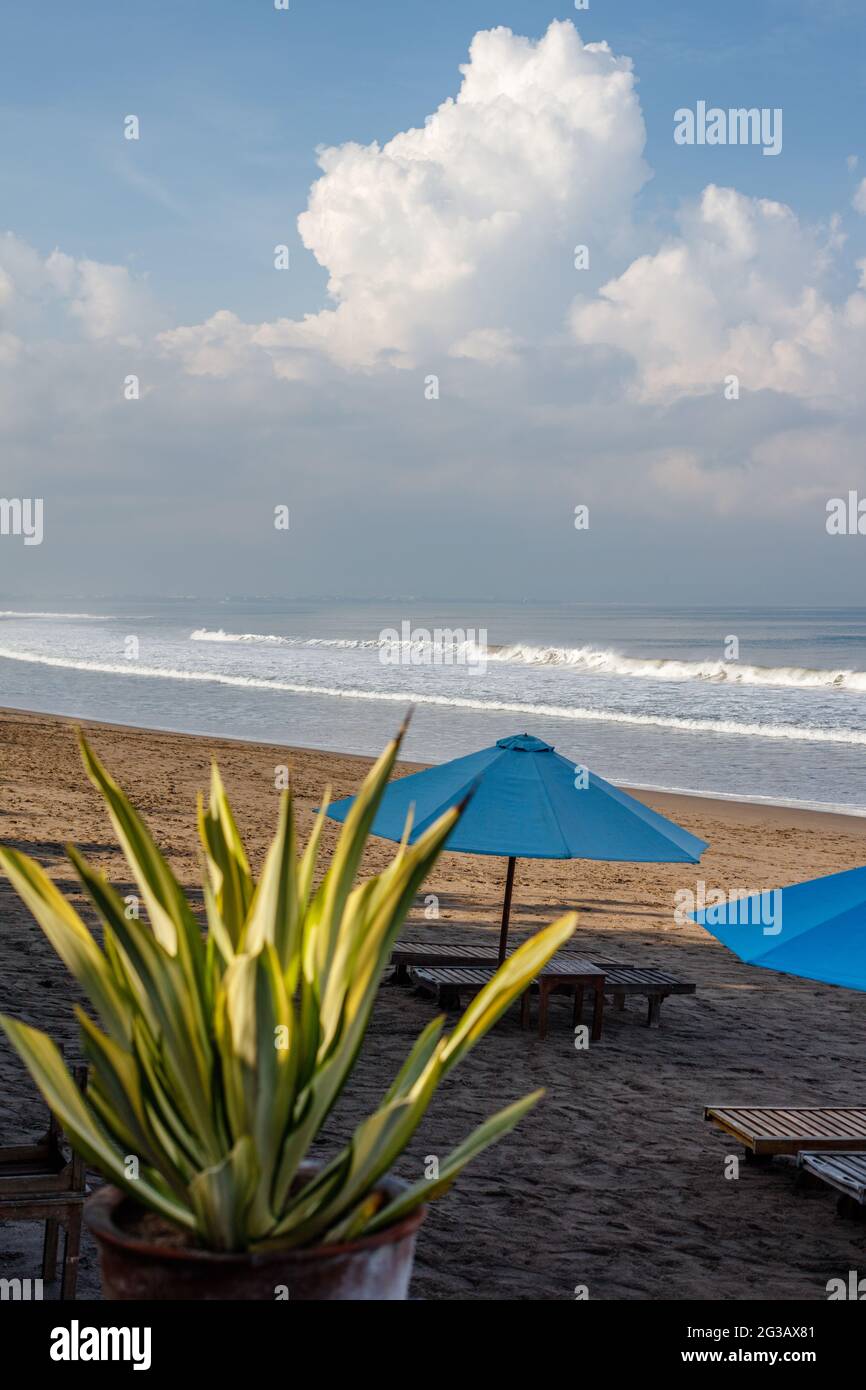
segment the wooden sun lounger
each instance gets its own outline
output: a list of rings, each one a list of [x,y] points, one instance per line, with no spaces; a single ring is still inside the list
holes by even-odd
[[[605,977],[603,971],[582,958],[560,953],[540,971],[521,998],[521,1025],[526,1028],[529,1022],[529,995],[533,986],[537,988],[539,996],[538,1024],[540,1039],[547,1035],[549,995],[561,991],[574,992],[573,1022],[578,1026],[583,1008],[584,992],[588,988],[595,992],[591,1039],[595,1042],[602,1037]],[[466,992],[477,993],[493,976],[496,967],[416,967],[412,975],[419,985],[436,993],[441,1007],[446,1008],[459,1006],[460,994]]]
[[[830,1154],[807,1150],[799,1152],[798,1165],[801,1171],[833,1188],[839,1193],[838,1208],[840,1214],[862,1215],[866,1202],[866,1151],[842,1151]]]
[[[396,969],[394,983],[406,984],[410,982],[409,969],[413,967],[429,966],[433,967],[496,966],[498,962],[497,943],[493,940],[489,946],[469,945],[463,943],[441,942],[407,942],[398,944],[391,952],[390,962]]]
[[[594,962],[605,974],[605,993],[611,994],[617,1007],[624,1010],[626,997],[630,995],[646,996],[648,1002],[647,1027],[660,1027],[660,1012],[663,1001],[671,995],[695,994],[696,984],[681,981],[664,970],[653,967],[637,967],[615,962]]]
[[[59,1227],[65,1231],[60,1292],[60,1300],[74,1300],[76,1290],[83,1209],[87,1193],[85,1160],[74,1151],[68,1159],[63,1149],[67,1140],[56,1118],[50,1113],[47,1134],[37,1142],[0,1148],[0,1222],[44,1221],[44,1237],[41,1275],[45,1282],[53,1281],[56,1273]],[[82,1093],[87,1089],[87,1068],[79,1065],[72,1068],[75,1081]]]
[[[706,1107],[703,1117],[746,1146],[747,1154],[759,1159],[767,1159],[775,1155],[794,1155],[804,1150],[841,1151],[866,1147],[866,1108],[760,1107]]]

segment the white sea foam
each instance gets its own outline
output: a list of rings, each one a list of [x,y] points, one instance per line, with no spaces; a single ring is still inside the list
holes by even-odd
[[[484,653],[488,661],[519,665],[564,667],[581,673],[676,682],[700,681],[717,684],[815,689],[837,689],[866,694],[866,672],[843,668],[829,669],[790,666],[770,667],[719,660],[687,660],[629,657],[608,649],[587,646],[569,647],[513,644],[489,647]],[[201,628],[191,632],[191,640],[221,643],[258,643],[310,648],[330,648],[352,650],[376,649],[387,645],[383,639],[300,638],[254,633],[235,633]],[[454,643],[455,649],[467,644]]]
[[[109,663],[28,653],[0,646],[0,658],[60,668],[136,678],[148,678],[214,684],[282,693],[367,701],[437,706],[488,712],[502,712],[574,721],[609,723],[750,738],[857,745],[866,746],[866,731],[846,728],[815,728],[795,725],[629,713],[624,711],[515,701],[443,696],[409,690],[387,691],[316,685],[217,672],[151,667],[136,663]]]
[[[58,612],[23,610],[0,610],[0,618],[73,619],[77,620],[110,621],[110,618],[105,615],[99,615],[81,612]]]
[[[190,640],[203,642],[224,643],[240,642],[245,643],[292,644],[291,639],[271,635],[247,633],[243,634],[229,633],[221,629],[211,630],[201,628],[193,631],[190,635]]]
[[[190,640],[201,642],[263,644],[313,648],[328,647],[347,650],[374,649],[384,646],[385,642],[378,639],[300,638],[270,634],[248,633],[233,633],[218,629],[214,630],[199,628],[190,633]]]
[[[833,688],[866,693],[866,673],[849,669],[820,669],[801,667],[768,667],[718,660],[684,660],[628,657],[611,650],[589,647],[541,647],[524,644],[514,644],[493,649],[489,653],[489,660],[532,665],[562,666],[584,672],[655,680],[684,681],[694,680],[723,684],[781,687],[797,687],[811,689]]]
[[[430,640],[429,636],[420,636],[411,640],[402,640],[387,636],[374,639],[327,638],[305,638],[253,633],[229,633],[221,629],[213,630],[201,628],[190,633],[190,640],[201,642],[262,644],[311,649],[326,648],[348,650],[386,650],[390,652],[399,649],[409,655],[416,653],[420,655],[439,654],[457,656],[486,656],[487,648],[472,640],[450,641]]]

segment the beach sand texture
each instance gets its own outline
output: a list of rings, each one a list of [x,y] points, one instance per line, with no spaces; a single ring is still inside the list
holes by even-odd
[[[568,1003],[553,1001],[548,1039],[521,1032],[515,1008],[445,1083],[397,1172],[416,1179],[428,1155],[443,1155],[487,1115],[531,1089],[546,1086],[545,1099],[511,1136],[479,1158],[431,1211],[419,1239],[412,1296],[424,1299],[571,1299],[585,1285],[591,1299],[823,1299],[827,1282],[863,1265],[863,1227],[838,1217],[830,1191],[797,1194],[789,1165],[741,1169],[738,1180],[725,1180],[725,1158],[738,1148],[701,1118],[704,1104],[866,1104],[863,1058],[866,996],[745,966],[699,928],[673,925],[673,893],[700,878],[713,887],[770,888],[866,862],[866,819],[667,795],[639,795],[712,845],[699,866],[539,861],[518,864],[512,919],[515,939],[573,905],[581,909],[576,944],[587,957],[658,965],[698,985],[697,995],[667,1000],[659,1032],[645,1029],[643,1001],[606,1011],[604,1040],[587,1051],[575,1050]],[[353,793],[368,762],[356,757],[89,724],[94,747],[146,817],[185,886],[199,880],[194,805],[216,755],[256,869],[272,833],[276,812],[274,767],[290,762],[302,831],[308,828],[326,782],[336,797]],[[36,857],[65,890],[73,887],[62,845],[71,838],[124,891],[131,891],[101,803],[83,776],[70,721],[50,716],[0,712],[0,839]],[[0,886],[0,1010],[45,1029],[74,1056],[78,1044],[70,1007],[78,991],[5,881]],[[327,1153],[380,1098],[433,1009],[430,1001],[400,987],[380,992],[363,1055],[325,1137]],[[440,920],[426,923],[421,905],[412,915],[411,932],[481,942],[497,932],[505,863],[489,858],[446,854],[426,887],[439,898]],[[17,1141],[44,1128],[44,1106],[5,1040],[0,1045],[0,1143]],[[0,1273],[37,1278],[41,1234],[36,1226],[0,1225]],[[99,1295],[95,1251],[84,1243],[79,1296]],[[394,853],[390,843],[371,841],[365,867],[375,871]],[[325,851],[337,832],[329,823]]]

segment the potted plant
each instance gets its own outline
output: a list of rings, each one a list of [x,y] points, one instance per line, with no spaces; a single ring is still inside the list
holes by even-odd
[[[315,887],[324,805],[304,848],[298,851],[291,793],[281,797],[277,829],[256,884],[217,769],[213,768],[208,806],[199,801],[198,824],[202,844],[206,934],[143,821],[81,736],[84,767],[105,802],[148,919],[138,920],[107,881],[70,845],[67,854],[102,925],[102,947],[66,898],[32,859],[10,848],[0,849],[0,864],[86,995],[93,1013],[75,1008],[91,1076],[85,1097],[78,1091],[55,1044],[45,1034],[5,1016],[0,1022],[76,1149],[110,1182],[89,1198],[87,1221],[99,1245],[104,1295],[109,1298],[199,1298],[399,1299],[407,1297],[416,1234],[428,1201],[444,1193],[467,1162],[511,1129],[543,1094],[531,1093],[487,1120],[440,1164],[438,1177],[406,1185],[388,1174],[408,1145],[440,1081],[481,1038],[575,929],[571,913],[527,941],[505,962],[448,1034],[441,1016],[425,1027],[379,1105],[326,1163],[309,1158],[358,1057],[380,981],[403,919],[463,808],[449,810],[411,846],[407,834],[384,872],[356,883],[362,853],[400,745],[401,730],[369,772],[325,872]]]

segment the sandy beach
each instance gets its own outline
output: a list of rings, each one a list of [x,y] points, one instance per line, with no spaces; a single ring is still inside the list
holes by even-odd
[[[711,844],[699,867],[539,861],[518,864],[513,913],[514,937],[535,930],[570,905],[581,911],[577,944],[588,957],[658,965],[697,985],[697,994],[666,1002],[659,1032],[645,1029],[643,1003],[606,1011],[604,1040],[587,1051],[575,1051],[568,1005],[554,1001],[548,1040],[521,1031],[513,1010],[446,1084],[397,1171],[416,1178],[427,1155],[443,1154],[487,1114],[541,1084],[548,1089],[543,1102],[512,1136],[476,1161],[448,1196],[431,1209],[419,1240],[413,1296],[422,1299],[571,1299],[582,1285],[593,1299],[824,1299],[826,1282],[862,1264],[862,1227],[838,1217],[830,1192],[797,1194],[789,1165],[742,1169],[736,1182],[724,1178],[725,1158],[737,1148],[702,1120],[703,1105],[714,1103],[863,1104],[861,1074],[866,996],[745,966],[699,928],[674,925],[674,893],[700,879],[717,888],[768,888],[852,867],[866,861],[866,818],[641,792],[641,798]],[[275,768],[289,763],[304,829],[327,783],[336,797],[353,793],[369,761],[348,755],[91,724],[87,730],[95,748],[147,819],[184,885],[198,887],[195,795],[206,786],[210,759],[216,756],[256,868],[271,834],[276,813]],[[62,845],[72,839],[124,892],[127,879],[100,802],[83,776],[69,719],[0,711],[0,839],[36,857],[65,890],[73,887]],[[70,1006],[77,993],[36,926],[5,883],[0,885],[0,1010],[47,1030],[75,1056],[77,1043]],[[427,922],[420,901],[407,930],[478,943],[497,931],[505,864],[496,859],[446,854],[425,889],[439,898],[439,919]],[[431,1013],[430,1001],[404,988],[382,989],[354,1086],[339,1105],[330,1139],[336,1146],[381,1094]],[[44,1106],[5,1041],[0,1044],[0,1142],[17,1141],[44,1126]],[[0,1267],[6,1275],[36,1276],[37,1227],[0,1226]],[[99,1296],[95,1253],[88,1241],[83,1250],[80,1297]],[[381,868],[393,846],[374,840],[365,867]],[[337,828],[328,826],[325,849],[333,843]]]

